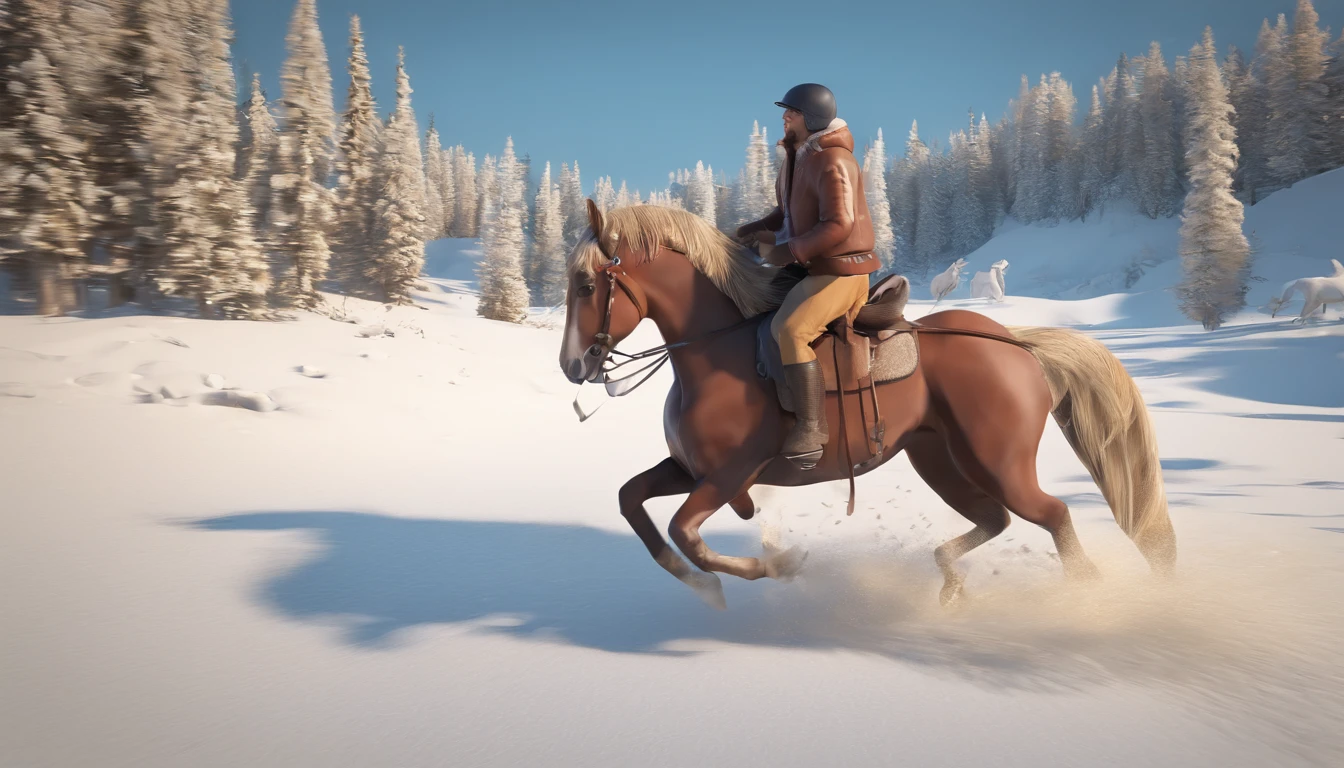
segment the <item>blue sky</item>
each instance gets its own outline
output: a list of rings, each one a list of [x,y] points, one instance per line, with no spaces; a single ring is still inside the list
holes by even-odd
[[[479,157],[500,151],[508,134],[535,165],[579,160],[587,193],[598,173],[645,190],[664,187],[668,171],[700,161],[734,172],[740,167],[752,120],[759,120],[778,139],[780,110],[772,105],[793,83],[813,81],[831,86],[860,146],[883,128],[890,150],[899,153],[912,119],[918,119],[926,141],[940,140],[964,124],[968,106],[996,120],[1017,91],[1019,76],[1058,70],[1071,82],[1083,110],[1092,84],[1112,67],[1119,53],[1141,54],[1152,40],[1160,42],[1168,61],[1197,42],[1204,26],[1212,24],[1218,43],[1252,49],[1261,19],[1294,10],[1297,0],[1128,0],[1104,4],[1086,0],[961,0],[951,3],[700,0],[655,3],[576,0],[565,2],[432,2],[428,0],[318,0],[319,17],[332,63],[337,109],[343,107],[349,14],[362,16],[380,111],[390,111],[397,45],[405,46],[416,111],[423,130],[432,111],[447,143],[462,143]],[[233,0],[239,70],[260,72],[269,94],[276,98],[291,0]],[[1344,0],[1317,0],[1315,7],[1336,38],[1344,19]]]

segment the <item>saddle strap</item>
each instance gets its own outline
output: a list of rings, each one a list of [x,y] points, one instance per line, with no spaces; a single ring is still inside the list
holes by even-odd
[[[925,333],[971,336],[1003,342],[1030,351],[1034,348],[1031,343],[1014,338],[987,331],[926,326],[910,320],[910,329],[895,329],[898,333],[905,332],[914,334]]]
[[[855,508],[856,490],[854,465],[852,461],[846,429],[846,420],[844,404],[845,396],[845,389],[842,382],[838,388],[839,428],[839,438],[842,449],[842,456],[844,460],[849,483],[849,496],[846,516],[852,516]],[[838,350],[840,343],[832,343],[833,356],[838,378],[840,369],[838,355]]]

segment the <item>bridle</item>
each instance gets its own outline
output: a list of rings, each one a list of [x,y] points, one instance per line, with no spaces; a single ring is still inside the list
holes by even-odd
[[[649,380],[670,358],[672,351],[713,338],[756,322],[758,317],[748,317],[734,324],[688,340],[662,345],[634,353],[625,353],[615,349],[616,342],[610,332],[614,301],[618,288],[631,300],[641,320],[648,315],[648,302],[643,290],[627,273],[619,256],[608,254],[599,236],[596,244],[608,262],[597,270],[607,276],[608,288],[601,328],[594,336],[594,342],[584,353],[584,358],[594,358],[607,394],[612,397],[620,397],[630,393]],[[615,372],[652,358],[653,360],[623,376],[613,377]],[[599,409],[584,414],[576,396],[573,406],[582,423]],[[626,359],[607,368],[607,363],[613,355]],[[678,253],[675,249],[659,246]]]
[[[647,298],[641,298],[643,291],[630,279],[623,266],[619,256],[612,257],[607,255],[605,248],[599,243],[599,248],[604,256],[608,256],[608,262],[597,270],[608,278],[608,288],[603,319],[600,330],[594,336],[594,342],[584,353],[585,357],[597,358],[596,364],[599,368],[604,365],[615,350],[615,341],[610,334],[610,329],[617,286],[626,294],[634,306],[641,320],[647,315]]]

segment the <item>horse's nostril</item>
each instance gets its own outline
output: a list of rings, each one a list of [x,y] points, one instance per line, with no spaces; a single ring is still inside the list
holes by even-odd
[[[579,381],[582,375],[583,369],[583,362],[577,358],[568,362],[565,369],[566,376],[572,381]]]

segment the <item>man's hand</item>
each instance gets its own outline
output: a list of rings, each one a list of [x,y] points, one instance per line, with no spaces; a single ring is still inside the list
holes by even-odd
[[[767,263],[777,267],[785,267],[795,262],[793,255],[787,245],[778,246],[771,244],[762,249],[762,258]]]

